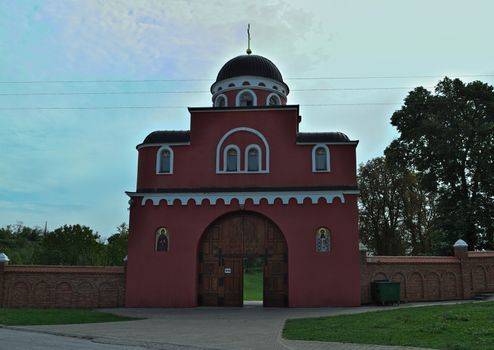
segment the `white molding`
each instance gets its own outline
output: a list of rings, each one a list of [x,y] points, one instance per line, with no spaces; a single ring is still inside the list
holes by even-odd
[[[360,142],[358,141],[343,141],[341,142],[329,142],[323,143],[326,145],[356,145]],[[322,144],[319,142],[296,142],[296,145],[317,145]]]
[[[232,129],[225,133],[220,140],[217,145],[216,152],[216,174],[224,173],[233,174],[233,172],[225,172],[220,169],[220,152],[224,141],[231,135],[236,132],[244,131],[252,133],[259,137],[263,141],[265,149],[265,153],[266,165],[263,172],[269,173],[269,163],[270,157],[269,159],[270,152],[268,143],[266,139],[263,134],[258,131],[258,130],[247,127],[239,127]],[[250,172],[253,173],[255,172]]]
[[[257,106],[257,96],[252,90],[248,88],[245,88],[241,90],[236,94],[235,101],[236,101],[235,104],[236,107],[242,107],[244,106],[240,106],[240,96],[245,93],[249,93],[252,96],[253,100],[253,105],[251,106]]]
[[[330,152],[328,147],[326,144],[322,144],[318,143],[320,144],[315,144],[312,149],[312,172],[319,173],[326,172],[330,172],[331,167],[330,166]],[[319,148],[324,148],[326,152],[326,161],[327,169],[323,170],[317,170],[316,167],[316,150]]]
[[[170,144],[165,144],[158,149],[156,157],[156,175],[172,175],[173,173],[174,153],[172,149],[169,145]],[[164,173],[165,172],[160,172],[161,164],[161,152],[164,150],[168,150],[170,153],[170,172]]]
[[[266,106],[273,106],[269,104],[269,99],[273,96],[277,97],[278,103],[274,105],[281,105],[281,99],[278,93],[273,92],[269,94],[266,98]]]
[[[356,195],[360,192],[356,190],[343,190],[339,191],[331,190],[309,191],[283,191],[275,192],[269,191],[247,192],[193,192],[183,193],[179,192],[175,193],[126,193],[131,197],[142,197],[141,205],[145,206],[147,201],[150,200],[154,206],[159,206],[162,200],[168,205],[173,205],[176,200],[180,201],[180,205],[187,205],[191,198],[197,206],[205,204],[204,201],[209,201],[209,205],[216,205],[218,200],[223,200],[226,205],[230,205],[234,199],[238,200],[240,205],[244,205],[248,199],[252,200],[254,205],[259,205],[262,199],[265,199],[269,205],[273,205],[277,198],[281,200],[283,205],[287,205],[291,199],[295,200],[297,204],[303,204],[306,198],[310,199],[312,204],[317,204],[320,198],[325,199],[328,204],[332,204],[335,198],[339,198],[343,205],[345,202],[345,195]]]
[[[240,159],[241,155],[240,149],[237,145],[233,144],[229,144],[224,148],[223,155],[223,171],[227,173],[236,173],[241,171],[240,165],[241,163]],[[237,153],[237,157],[236,161],[237,165],[237,170],[235,171],[228,171],[227,168],[227,151],[231,149],[235,149]]]
[[[244,157],[244,171],[248,173],[258,173],[263,171],[262,155],[262,151],[258,144],[251,144],[246,147]],[[248,169],[248,165],[249,161],[248,156],[250,149],[256,149],[258,152],[258,170],[256,171],[249,171]]]
[[[225,106],[222,107],[228,107],[228,98],[224,93],[220,93],[222,94],[217,95],[214,100],[214,106],[217,107],[221,107],[217,105],[217,102],[220,97],[224,97],[225,99]]]
[[[288,86],[284,83],[268,78],[261,77],[257,76],[253,76],[245,75],[246,76],[241,76],[227,79],[217,82],[212,85],[210,90],[213,95],[213,102],[217,95],[228,91],[241,89],[247,87],[241,84],[245,81],[249,82],[249,87],[257,89],[270,91],[277,92],[281,95],[286,98],[289,92]],[[264,83],[266,86],[259,86],[259,83]],[[233,83],[235,86],[231,87],[227,86]],[[277,89],[273,89],[273,85],[277,87]]]
[[[190,142],[178,143],[178,142],[176,143],[156,143],[142,144],[137,146],[137,150],[140,150],[141,148],[156,147],[161,147],[165,145],[172,146],[189,146],[190,144]]]

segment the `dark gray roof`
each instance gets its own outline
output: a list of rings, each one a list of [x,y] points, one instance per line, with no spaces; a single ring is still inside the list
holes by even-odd
[[[166,143],[185,143],[190,142],[190,131],[154,131],[147,136],[144,140],[142,144]]]
[[[280,82],[284,82],[282,76],[275,64],[265,57],[257,55],[240,55],[226,62],[219,72],[217,77],[216,82],[235,77],[247,75],[263,77],[269,78]]]
[[[343,133],[339,132],[333,132],[311,133],[303,133],[299,132],[301,133],[297,133],[296,142],[299,143],[321,143],[344,142],[350,142],[348,136]]]

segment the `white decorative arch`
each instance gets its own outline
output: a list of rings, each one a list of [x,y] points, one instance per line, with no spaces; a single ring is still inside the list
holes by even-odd
[[[257,106],[257,97],[255,93],[251,90],[249,89],[243,89],[238,92],[236,96],[236,104],[235,104],[238,108],[240,105],[240,97],[242,94],[247,93],[251,95],[253,99],[253,106]]]
[[[174,153],[172,149],[169,145],[162,145],[158,150],[156,156],[156,174],[159,175],[168,175],[173,174]],[[160,172],[161,166],[161,154],[164,150],[168,150],[170,153],[170,172],[166,173]]]
[[[312,151],[312,172],[330,172],[330,154],[328,146],[324,144],[317,144],[313,146]],[[323,170],[317,170],[316,167],[316,152],[318,148],[322,148],[325,150],[326,158],[327,169]]]
[[[228,107],[228,97],[224,94],[219,94],[219,95],[215,97],[214,106],[215,107],[221,107],[218,104],[220,98],[224,98],[225,102],[225,106],[223,107]]]
[[[220,155],[221,157],[221,149],[225,140],[234,133],[243,131],[252,133],[259,137],[262,141],[264,145],[265,151],[266,166],[263,169],[261,161],[260,173],[269,173],[269,156],[270,152],[269,147],[267,140],[262,133],[257,130],[251,128],[245,127],[239,127],[230,130],[224,134],[218,143],[216,149],[216,173],[220,174],[223,173],[231,173],[220,169],[221,160]],[[246,168],[244,171],[240,171],[240,173],[246,173]]]
[[[240,159],[241,155],[240,148],[236,145],[232,144],[227,146],[226,146],[223,153],[223,170],[224,172],[233,173],[239,172],[241,171],[240,166]],[[227,168],[227,154],[230,149],[234,149],[236,151],[237,155],[236,164],[237,162],[237,170],[235,171],[228,171]]]
[[[281,101],[280,96],[276,93],[271,93],[267,96],[266,101],[266,105],[269,106],[269,101],[271,97],[275,97],[277,100],[276,106],[277,105],[281,105]]]
[[[256,173],[261,171],[262,169],[262,151],[259,145],[255,144],[251,144],[246,147],[244,157],[244,170],[250,173]],[[248,156],[248,154],[251,149],[256,149],[258,153],[258,170],[256,171],[249,171],[248,166],[249,161]]]

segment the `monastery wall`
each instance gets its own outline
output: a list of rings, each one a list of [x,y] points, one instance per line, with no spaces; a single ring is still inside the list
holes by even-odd
[[[123,267],[37,266],[10,266],[4,263],[0,263],[0,307],[14,308],[18,307],[41,308],[86,308],[119,307],[124,306],[125,268]]]

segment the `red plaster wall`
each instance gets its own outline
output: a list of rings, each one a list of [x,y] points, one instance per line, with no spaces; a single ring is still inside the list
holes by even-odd
[[[191,133],[190,146],[171,146],[174,153],[174,175],[156,175],[156,153],[160,147],[146,147],[139,150],[137,189],[212,187],[262,187],[279,186],[304,187],[315,186],[356,185],[356,171],[355,144],[329,145],[331,173],[312,173],[312,145],[296,145],[297,111],[295,110],[227,111],[193,112],[191,116]],[[225,133],[237,127],[249,127],[257,130],[265,136],[270,148],[270,174],[216,174],[216,146]]]
[[[360,304],[360,282],[356,196],[347,196],[346,203],[342,204],[336,199],[332,205],[321,201],[317,204],[311,204],[307,201],[299,205],[293,202],[285,206],[277,201],[274,205],[246,203],[244,210],[254,211],[266,216],[279,226],[285,237],[288,248],[288,263],[289,307],[312,307],[333,305],[356,306]],[[150,201],[143,207],[138,200],[131,210],[131,216],[126,294],[126,307],[192,307],[197,305],[197,287],[198,245],[201,235],[214,220],[226,213],[240,209],[238,203],[233,202],[228,207],[219,202],[216,206],[204,205],[198,206],[191,203],[187,206],[174,205],[168,206],[162,203],[158,206],[152,206]],[[315,231],[320,226],[327,226],[331,231],[331,253],[315,253]],[[154,252],[154,233],[159,226],[166,226],[170,233],[170,251],[165,253]]]

